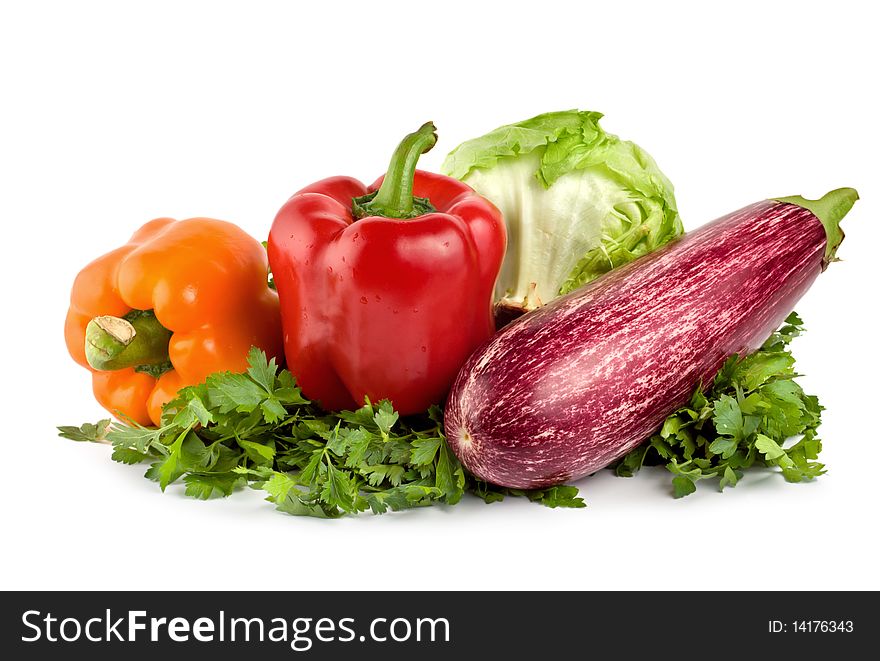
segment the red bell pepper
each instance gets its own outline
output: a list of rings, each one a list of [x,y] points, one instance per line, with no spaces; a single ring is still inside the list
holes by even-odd
[[[362,405],[366,396],[375,402],[387,397],[402,415],[416,413],[443,399],[460,367],[475,348],[495,333],[491,298],[507,244],[504,222],[497,208],[461,181],[415,169],[419,157],[436,143],[435,127],[429,122],[403,140],[393,155],[386,175],[369,187],[350,177],[329,177],[294,194],[276,215],[268,241],[269,259],[280,299],[286,359],[305,395],[331,411]]]

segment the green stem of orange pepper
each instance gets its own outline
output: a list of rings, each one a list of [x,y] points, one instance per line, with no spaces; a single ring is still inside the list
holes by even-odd
[[[172,333],[161,325],[152,311],[135,310],[124,317],[102,316],[96,317],[90,321],[86,329],[85,347],[86,359],[92,368],[103,371],[117,370],[131,367],[151,372],[148,368],[154,366],[161,366],[169,362],[168,346]]]

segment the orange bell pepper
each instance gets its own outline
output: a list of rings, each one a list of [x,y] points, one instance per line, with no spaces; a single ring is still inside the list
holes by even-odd
[[[180,220],[161,218],[148,222],[133,235],[128,243],[94,260],[79,273],[73,285],[65,327],[66,346],[74,360],[91,371],[94,396],[103,407],[143,425],[160,424],[162,408],[183,387],[200,383],[212,372],[245,370],[247,366],[247,354],[251,346],[258,346],[270,356],[283,356],[278,296],[267,283],[268,264],[265,250],[258,242],[232,223],[206,218]]]

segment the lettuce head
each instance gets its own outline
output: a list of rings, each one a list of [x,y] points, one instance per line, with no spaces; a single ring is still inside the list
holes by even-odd
[[[547,113],[519,123],[503,126],[483,136],[462,143],[446,157],[442,172],[465,182],[496,205],[503,213],[508,231],[508,249],[495,290],[496,303],[502,307],[530,310],[585,284],[614,268],[645,254],[683,234],[671,183],[648,154],[635,144],[606,133],[599,125],[600,113],[575,110]]]

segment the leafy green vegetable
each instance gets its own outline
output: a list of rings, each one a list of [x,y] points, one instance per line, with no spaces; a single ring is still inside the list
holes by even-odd
[[[633,476],[644,464],[662,464],[673,474],[672,484],[675,498],[694,493],[698,480],[717,479],[720,490],[737,484],[746,469],[756,466],[778,467],[787,481],[796,482],[813,479],[824,473],[824,465],[816,461],[822,446],[816,431],[821,422],[821,407],[816,397],[806,394],[795,380],[794,359],[788,348],[790,341],[803,331],[803,321],[793,312],[781,328],[768,339],[759,351],[744,358],[731,357],[718,372],[710,390],[704,394],[698,388],[688,404],[668,417],[658,432],[647,443],[632,451],[616,464],[615,470],[619,476]],[[794,437],[800,438],[795,443],[789,442]]]
[[[506,306],[532,309],[662,245],[683,233],[683,226],[677,212],[672,185],[645,150],[606,132],[599,125],[601,113],[572,111],[546,113],[516,124],[503,126],[479,138],[464,142],[449,154],[443,166],[444,173],[464,181],[500,208],[507,224],[509,246],[496,288],[496,299]]]
[[[199,499],[224,497],[245,486],[262,489],[279,510],[292,514],[331,518],[368,510],[376,514],[439,503],[456,504],[467,490],[475,493],[488,502],[501,501],[506,495],[521,496],[550,507],[584,507],[573,486],[534,491],[509,490],[481,483],[468,475],[450,450],[442,432],[442,412],[435,406],[424,415],[402,420],[388,401],[368,402],[357,411],[323,412],[305,399],[289,371],[281,370],[258,349],[251,349],[247,372],[213,374],[202,384],[184,389],[164,409],[162,426],[155,429],[107,421],[75,427],[59,427],[60,435],[78,441],[109,441],[113,446],[113,460],[127,464],[151,461],[146,477],[157,482],[162,490],[182,479],[186,495]]]

